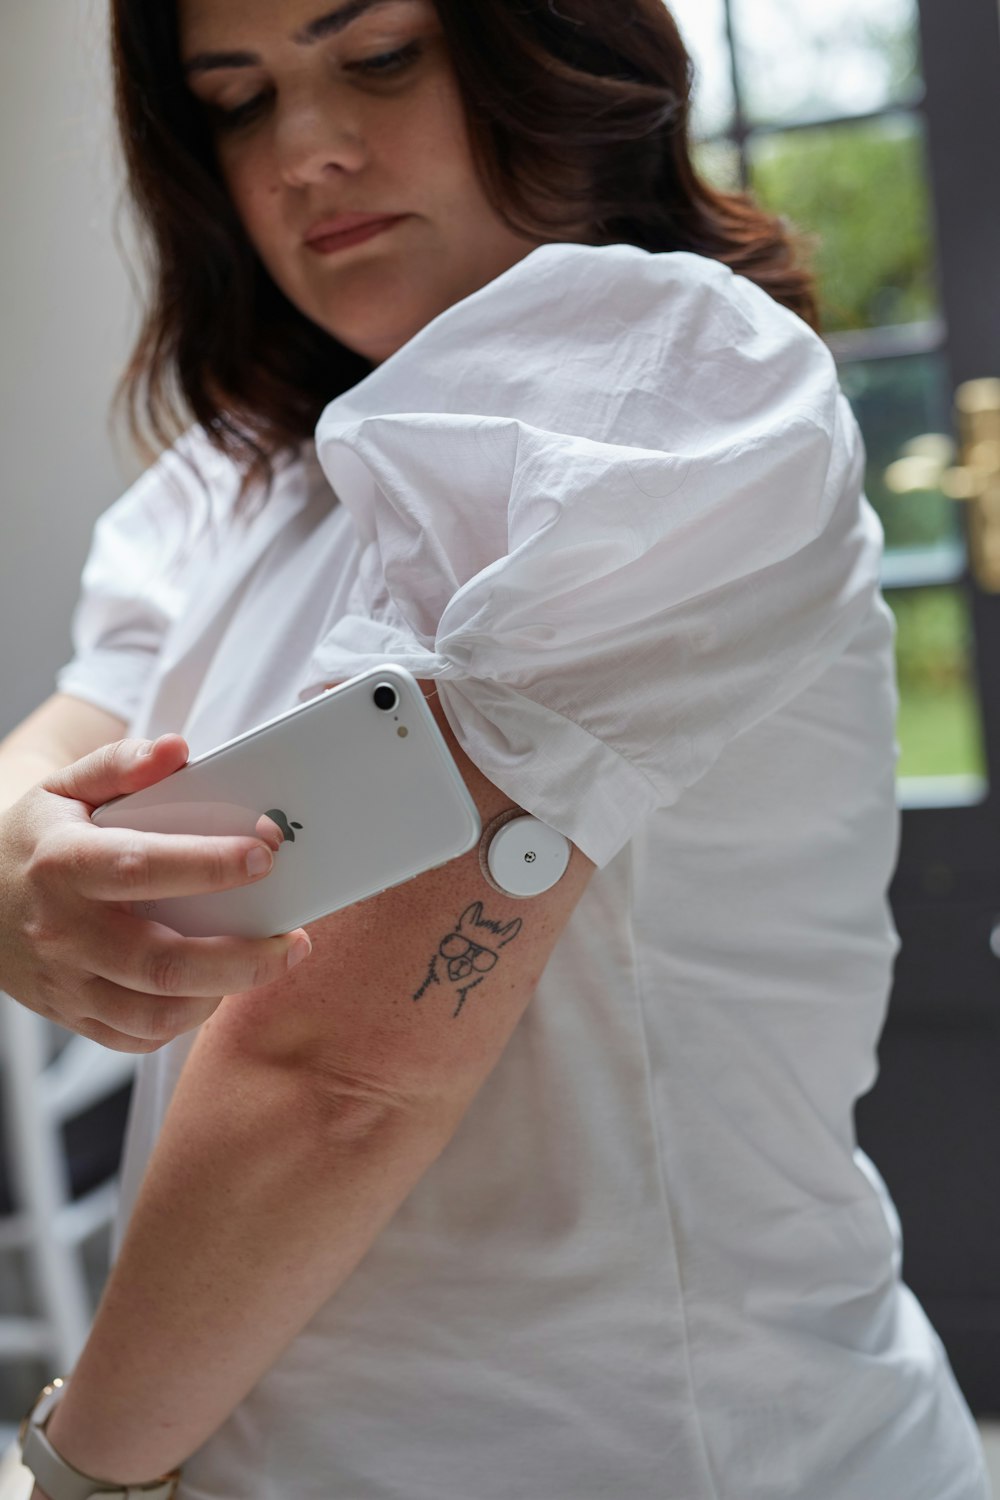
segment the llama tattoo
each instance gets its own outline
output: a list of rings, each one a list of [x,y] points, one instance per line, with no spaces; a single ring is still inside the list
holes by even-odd
[[[444,983],[439,972],[439,959],[445,961],[448,980],[458,987],[458,999],[454,1017],[459,1015],[469,992],[480,983],[498,962],[498,950],[514,939],[522,928],[522,919],[516,918],[504,925],[482,917],[483,903],[477,900],[465,909],[455,929],[446,935],[431,961],[426,979],[412,997],[413,1001],[419,1001],[431,983]],[[495,935],[490,945],[478,941],[469,934],[481,935],[485,931]],[[474,972],[476,977],[465,983]]]

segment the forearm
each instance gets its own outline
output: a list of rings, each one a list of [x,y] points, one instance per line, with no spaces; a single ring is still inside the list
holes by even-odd
[[[65,764],[54,749],[49,751],[24,747],[6,746],[0,742],[0,813],[11,807],[29,790]]]
[[[0,740],[0,812],[11,806],[33,787],[48,776],[103,745],[124,736],[127,728],[126,722],[115,715],[71,694],[56,693],[37,708],[21,723]]]
[[[235,1054],[215,1018],[205,1024],[187,1060],[90,1335],[66,1395],[47,1429],[58,1452],[86,1473],[123,1482],[148,1480],[181,1464],[212,1435],[324,1302],[337,1290],[449,1138],[464,1107],[411,1111],[401,1106],[371,1107],[347,1103],[343,1122],[301,1073]]]

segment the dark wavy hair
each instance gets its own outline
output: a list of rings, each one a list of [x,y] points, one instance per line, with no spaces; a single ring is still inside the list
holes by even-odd
[[[718,192],[703,181],[692,161],[689,130],[693,66],[664,0],[536,0],[434,0],[465,109],[474,161],[488,201],[512,231],[542,242],[628,243],[652,252],[688,251],[716,259],[755,282],[818,330],[815,287],[800,241],[786,222],[764,211],[749,195]],[[218,171],[209,124],[182,77],[176,0],[111,0],[115,101],[129,194],[149,251],[148,301],[138,339],[116,390],[114,409],[126,406],[129,434],[150,461],[195,419],[215,446],[235,461],[243,477],[242,501],[257,480],[271,481],[273,460],[310,438],[324,406],[372,371],[372,364],[305,317],[276,286],[243,230]]]

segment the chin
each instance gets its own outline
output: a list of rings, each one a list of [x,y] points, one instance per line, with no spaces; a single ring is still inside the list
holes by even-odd
[[[322,324],[326,332],[351,352],[375,365],[381,363],[397,350],[407,340],[376,340],[369,333],[367,337],[361,334],[356,335],[331,326],[327,324]]]
[[[409,320],[401,326],[376,329],[370,324],[363,326],[358,322],[348,326],[330,319],[318,320],[321,326],[337,340],[355,353],[375,364],[381,363],[395,353],[429,322],[432,315]]]

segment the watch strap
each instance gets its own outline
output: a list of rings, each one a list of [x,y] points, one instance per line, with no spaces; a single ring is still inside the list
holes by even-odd
[[[43,1430],[62,1394],[61,1387],[46,1387],[21,1426],[21,1460],[50,1500],[173,1500],[179,1479],[179,1470],[153,1482],[130,1485],[97,1479],[83,1473],[70,1464],[57,1452]]]

